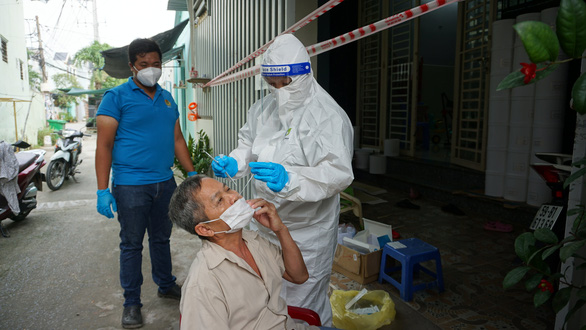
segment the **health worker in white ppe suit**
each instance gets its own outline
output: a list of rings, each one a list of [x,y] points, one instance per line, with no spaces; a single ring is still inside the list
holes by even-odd
[[[227,156],[217,156],[212,164],[215,175],[221,177],[229,176],[237,178],[253,173],[255,179],[253,187],[255,197],[263,198],[273,203],[301,251],[310,276],[304,284],[298,285],[284,281],[281,295],[289,305],[312,309],[319,314],[324,326],[331,325],[332,313],[327,294],[337,239],[337,230],[339,218],[339,194],[353,182],[353,175],[351,163],[353,151],[353,130],[350,120],[344,111],[313,77],[308,53],[302,43],[291,34],[278,36],[265,53],[262,66],[262,75],[269,86],[270,94],[255,103],[249,110],[247,123],[240,129],[238,147]],[[256,226],[256,230],[273,243],[279,244],[273,232],[261,226]]]

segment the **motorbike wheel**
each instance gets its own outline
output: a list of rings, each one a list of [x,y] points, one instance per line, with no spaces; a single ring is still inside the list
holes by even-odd
[[[60,189],[64,182],[66,176],[67,168],[65,160],[59,159],[50,162],[47,169],[46,176],[46,181],[49,188],[54,191]]]
[[[9,218],[12,220],[16,222],[19,222],[24,220],[32,210],[27,210],[29,211],[19,213],[18,215]]]

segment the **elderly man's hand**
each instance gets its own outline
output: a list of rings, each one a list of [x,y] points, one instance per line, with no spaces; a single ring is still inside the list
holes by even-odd
[[[256,199],[248,200],[247,203],[254,209],[261,208],[255,211],[254,216],[253,214],[254,219],[262,225],[270,229],[276,233],[286,228],[278,214],[275,205],[263,199]]]

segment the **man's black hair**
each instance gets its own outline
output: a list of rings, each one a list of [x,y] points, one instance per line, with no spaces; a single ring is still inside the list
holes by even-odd
[[[158,52],[161,62],[162,60],[162,54],[159,45],[154,41],[150,39],[135,39],[129,44],[128,49],[128,57],[129,61],[133,66],[137,59],[137,55],[145,54],[151,52]]]

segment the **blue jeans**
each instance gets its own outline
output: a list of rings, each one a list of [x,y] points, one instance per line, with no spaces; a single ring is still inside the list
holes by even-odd
[[[176,187],[175,179],[172,179],[159,183],[144,185],[113,185],[113,192],[118,208],[118,220],[120,224],[120,280],[124,293],[125,300],[124,307],[135,305],[142,306],[140,297],[143,278],[141,270],[142,266],[142,253],[145,231],[148,232],[152,274],[153,281],[158,285],[160,291],[164,292],[175,285],[176,278],[172,274],[172,266],[170,250],[170,239],[172,224],[168,216],[168,208],[171,197]]]

